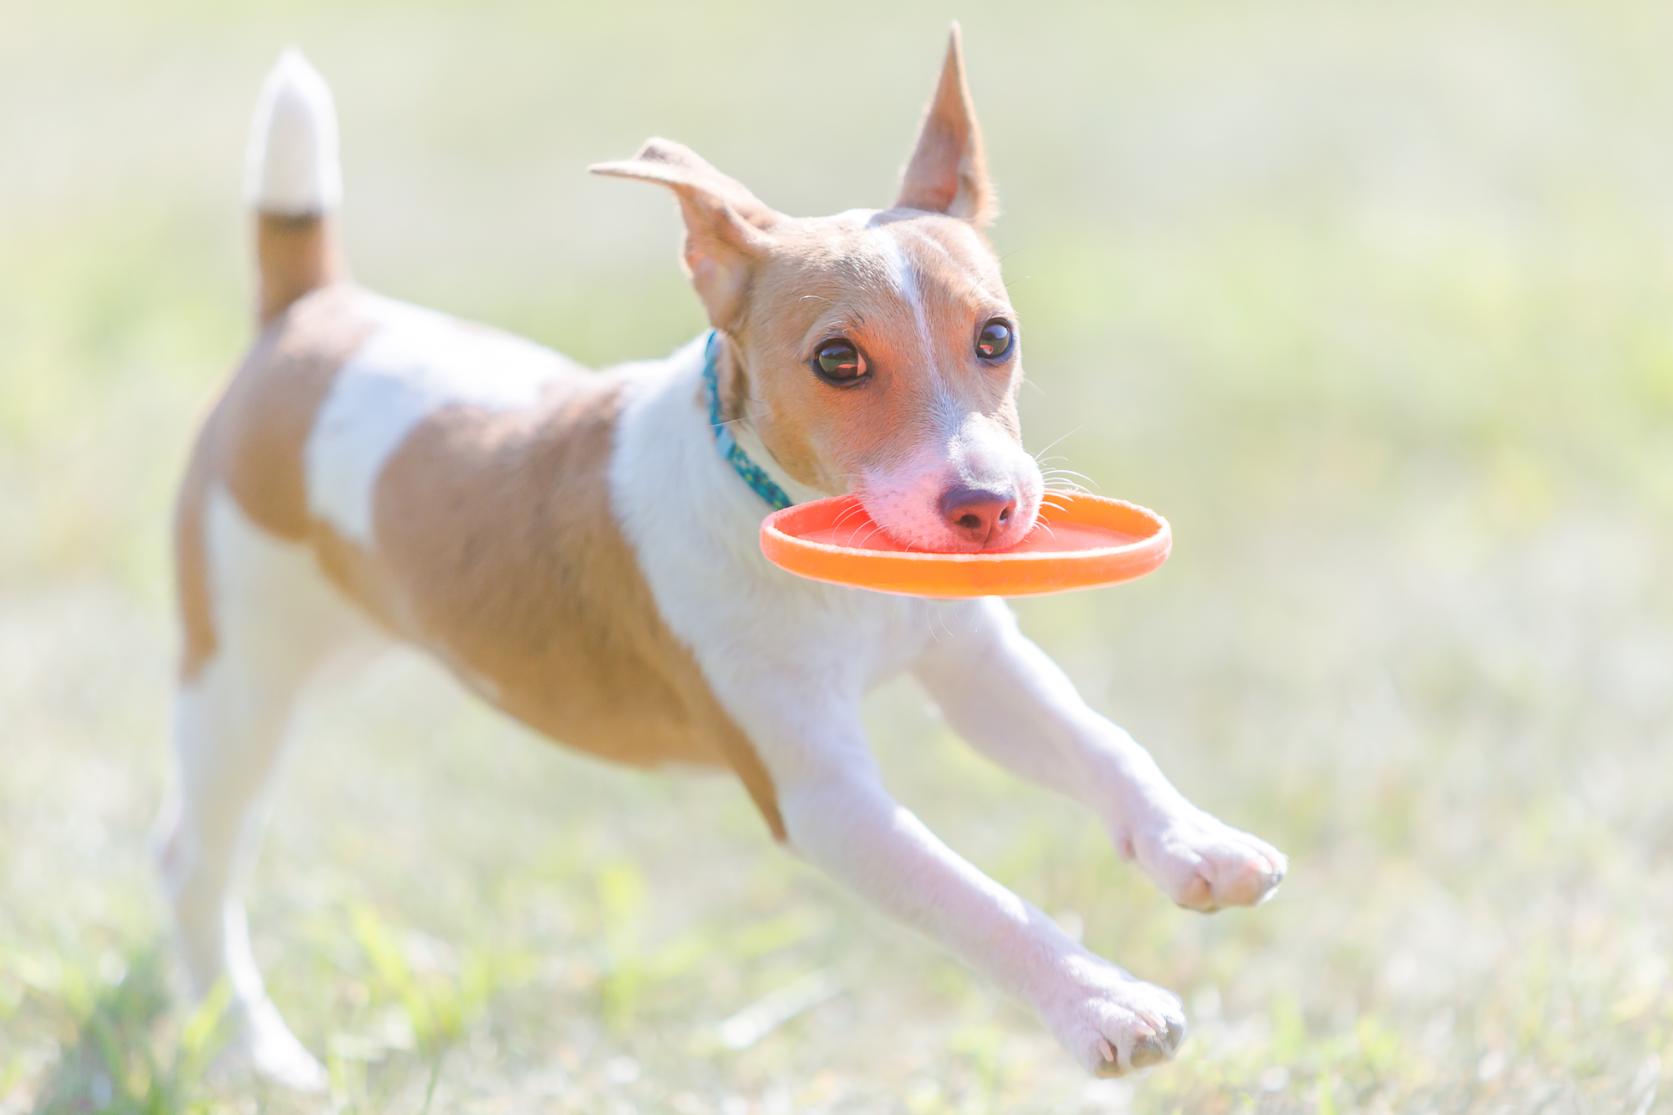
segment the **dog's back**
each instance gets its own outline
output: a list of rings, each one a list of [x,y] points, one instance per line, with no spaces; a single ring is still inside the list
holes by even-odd
[[[607,469],[627,377],[589,372],[527,340],[369,293],[349,281],[336,244],[334,125],[329,93],[305,62],[287,55],[266,89],[251,157],[262,331],[200,433],[177,515],[179,595],[185,637],[182,676],[191,683],[224,648],[227,596],[255,591],[250,570],[226,573],[207,528],[215,507],[300,558],[386,633],[431,652],[481,695],[547,736],[626,763],[726,762],[725,724],[682,649],[669,637],[612,513]],[[264,585],[266,595],[295,596],[291,586]]]

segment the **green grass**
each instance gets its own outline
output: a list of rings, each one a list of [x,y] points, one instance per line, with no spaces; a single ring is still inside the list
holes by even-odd
[[[250,897],[255,940],[276,1001],[333,1073],[336,1111],[810,1112],[1653,1112],[1673,1092],[1673,460],[1673,85],[1664,5],[1363,4],[1013,6],[981,1],[959,12],[1006,215],[996,234],[1028,338],[1030,444],[1173,518],[1176,557],[1144,583],[1023,606],[1025,624],[1202,804],[1288,850],[1293,876],[1269,907],[1205,919],[1174,909],[1109,850],[1094,823],[972,758],[901,688],[880,694],[870,718],[890,782],[947,840],[1131,969],[1183,993],[1196,1028],[1180,1062],[1128,1083],[1084,1082],[1029,1017],[775,851],[735,785],[615,771],[526,738],[400,655],[322,689],[306,713]],[[308,1110],[216,1066],[214,1012],[179,1005],[145,846],[163,775],[171,659],[165,510],[196,419],[248,335],[238,165],[255,84],[280,44],[299,40],[335,83],[344,120],[351,258],[371,285],[523,331],[596,363],[666,351],[701,326],[675,265],[676,220],[665,196],[580,173],[657,132],[687,141],[784,209],[812,212],[885,202],[933,77],[944,17],[870,2],[802,15],[771,5],[289,5],[268,9],[181,2],[11,7],[0,43],[0,474],[0,724],[0,1113]]]

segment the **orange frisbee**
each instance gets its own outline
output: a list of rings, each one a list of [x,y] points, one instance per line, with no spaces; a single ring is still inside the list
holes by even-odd
[[[1141,577],[1161,565],[1171,551],[1171,530],[1166,520],[1148,509],[1123,501],[1084,494],[1052,494],[1052,504],[1042,508],[1036,527],[1018,544],[1005,550],[970,553],[945,553],[916,550],[898,544],[877,527],[852,495],[819,500],[779,510],[765,518],[760,531],[761,552],[772,562],[790,572],[814,580],[893,593],[932,597],[1014,596],[1051,593],[1118,583]]]

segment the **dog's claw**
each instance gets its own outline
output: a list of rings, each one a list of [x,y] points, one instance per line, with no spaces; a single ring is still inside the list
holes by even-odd
[[[1087,1071],[1098,1077],[1115,1077],[1171,1059],[1184,1037],[1187,1029],[1177,996],[1145,982],[1098,958],[1085,956],[1068,965],[1063,973],[1068,981],[1048,990],[1044,1000],[1038,1004],[1046,1023]]]
[[[1182,907],[1206,914],[1228,906],[1256,906],[1268,899],[1285,876],[1288,867],[1284,856],[1265,842],[1233,828],[1200,811],[1189,809],[1130,832],[1117,831],[1117,847],[1132,846],[1133,857],[1167,895]]]
[[[1167,1060],[1171,1054],[1173,1044],[1166,1035],[1150,1035],[1135,1042],[1130,1059],[1131,1066],[1136,1069],[1150,1066]],[[1169,1034],[1174,1029],[1169,1026]]]

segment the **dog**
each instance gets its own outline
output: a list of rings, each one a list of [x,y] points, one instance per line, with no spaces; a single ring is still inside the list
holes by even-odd
[[[179,492],[174,527],[182,649],[174,714],[175,787],[161,822],[160,872],[193,992],[225,987],[233,1046],[261,1075],[302,1090],[324,1087],[325,1073],[281,1019],[253,961],[238,884],[259,830],[258,808],[298,695],[329,654],[361,639],[403,641],[433,655],[472,692],[536,732],[598,756],[632,765],[696,764],[733,770],[778,842],[879,909],[923,933],[1033,1010],[1086,1071],[1114,1076],[1171,1058],[1186,1033],[1180,1000],[1088,951],[1049,918],[951,851],[885,790],[861,727],[861,698],[878,681],[910,671],[968,743],[1010,770],[1086,805],[1119,849],[1179,905],[1200,911],[1264,901],[1287,871],[1279,851],[1193,807],[1127,733],[1091,709],[1000,600],[934,601],[805,582],[769,565],[756,547],[760,521],[774,506],[848,492],[894,540],[937,551],[1003,550],[1034,529],[1046,486],[1019,433],[1022,334],[984,230],[997,210],[955,29],[894,205],[807,219],[778,213],[684,145],[652,138],[634,157],[590,169],[670,189],[684,219],[683,261],[711,329],[668,357],[594,373],[528,341],[373,294],[350,281],[336,232],[341,183],[334,102],[326,83],[297,52],[283,54],[261,91],[247,169],[258,265],[258,336],[202,426]]]

